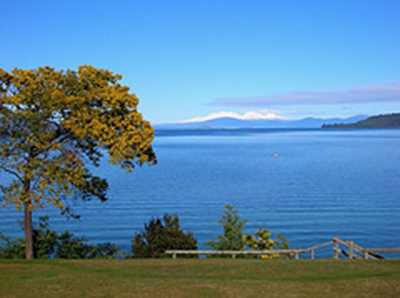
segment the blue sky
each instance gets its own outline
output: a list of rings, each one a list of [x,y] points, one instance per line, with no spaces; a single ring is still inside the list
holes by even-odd
[[[130,86],[141,101],[139,108],[146,118],[155,123],[183,120],[221,112],[277,114],[282,117],[295,119],[310,116],[329,117],[400,112],[400,0],[347,0],[315,1],[255,0],[237,1],[233,0],[95,1],[41,1],[1,0],[2,34],[0,50],[1,67],[9,71],[15,67],[28,69],[46,65],[61,69],[76,69],[79,65],[86,64],[108,69],[123,75],[123,83]]]

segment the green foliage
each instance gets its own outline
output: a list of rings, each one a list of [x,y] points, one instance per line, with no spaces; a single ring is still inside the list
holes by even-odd
[[[33,238],[34,242],[33,251],[35,258],[42,259],[53,257],[57,258],[70,259],[118,258],[119,256],[119,249],[117,245],[108,242],[95,245],[89,244],[87,239],[83,237],[77,237],[67,230],[60,235],[56,232],[49,229],[48,219],[45,215],[44,217],[39,218],[39,224],[34,227],[33,232]],[[18,238],[13,239],[4,235],[0,231],[0,259],[20,259],[25,257],[25,244],[23,239],[18,237]]]
[[[243,236],[244,226],[248,220],[241,220],[237,212],[232,205],[226,205],[222,217],[218,222],[222,225],[224,233],[223,235],[218,235],[218,241],[213,241],[205,242],[205,244],[217,250],[243,250],[243,249],[264,251],[265,250],[272,250],[276,247],[280,249],[289,249],[288,240],[279,233],[277,233],[274,240],[270,237],[272,236],[268,229],[264,228],[259,228],[253,236],[250,232],[244,235]],[[271,255],[251,256],[238,256],[238,258],[260,258],[265,259],[278,258],[291,258],[291,255],[284,255],[280,256],[276,253]],[[221,256],[225,258],[230,256]],[[220,256],[212,256],[215,257],[222,257]]]
[[[70,232],[66,231],[60,235],[56,244],[56,249],[55,258],[70,259],[105,259],[114,258],[118,257],[118,253],[119,249],[117,245],[108,242],[95,245],[88,244],[88,240],[84,237],[76,237]]]
[[[54,253],[54,249],[57,241],[57,233],[49,229],[48,220],[48,216],[44,216],[39,218],[39,223],[34,227],[33,232],[33,236],[34,242],[33,251],[35,258],[41,259],[50,257]],[[0,239],[2,243],[0,245],[0,258],[9,259],[14,259],[23,258],[25,249],[25,243],[23,239],[19,237],[13,239],[0,233]]]
[[[280,234],[282,233],[277,233],[275,236],[276,240],[275,242],[277,247],[282,250],[289,249],[289,244],[287,238],[284,236]]]
[[[238,213],[232,205],[227,204],[223,213],[221,220],[217,221],[223,226],[223,234],[218,236],[218,241],[209,241],[204,244],[218,250],[239,250],[243,249],[244,245],[243,239],[242,235],[243,235],[244,226],[248,220],[240,220]]]
[[[23,239],[19,237],[14,239],[7,236],[0,232],[0,259],[19,259],[24,258],[25,254],[24,250],[25,246],[24,241]]]
[[[55,231],[51,231],[49,227],[47,215],[39,218],[39,223],[37,227],[33,229],[33,240],[34,238],[33,247],[34,257],[42,259],[50,257],[54,252],[57,241],[58,235]]]
[[[278,233],[275,235],[276,241],[275,239],[275,244],[278,249],[285,250],[290,248],[289,245],[288,239],[280,233]],[[280,256],[281,259],[293,259],[294,257],[294,256],[289,254],[285,254]]]
[[[391,113],[393,114],[388,114],[373,116],[361,121],[355,122],[357,123],[345,124],[339,124],[341,123],[333,124],[325,124],[321,127],[324,128],[390,128],[394,127],[395,128],[400,127],[400,113]]]
[[[145,224],[143,232],[137,234],[132,241],[132,246],[131,253],[133,258],[162,258],[166,257],[165,250],[174,249],[197,249],[197,240],[194,238],[192,233],[182,231],[180,227],[178,216],[174,215],[165,215],[162,220],[158,218],[150,220],[148,224]]]

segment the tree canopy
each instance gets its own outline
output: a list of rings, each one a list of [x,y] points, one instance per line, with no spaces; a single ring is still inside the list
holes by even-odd
[[[10,72],[0,69],[0,170],[12,178],[0,181],[1,190],[4,194],[2,206],[13,204],[20,210],[25,209],[25,235],[28,242],[31,237],[31,211],[51,203],[65,213],[69,213],[69,199],[74,197],[88,200],[95,198],[106,201],[107,181],[90,173],[90,167],[98,166],[103,154],[107,153],[110,162],[119,165],[126,171],[131,171],[136,166],[144,163],[155,164],[156,158],[151,145],[155,133],[149,122],[144,119],[137,109],[139,101],[136,95],[129,93],[129,87],[121,85],[119,81],[122,77],[107,70],[97,69],[91,66],[80,66],[77,71],[69,70],[58,71],[50,67],[42,67],[32,70],[15,69]],[[32,252],[28,253],[29,248],[33,245],[27,242],[27,258],[32,257]],[[11,182],[4,185],[5,181]]]

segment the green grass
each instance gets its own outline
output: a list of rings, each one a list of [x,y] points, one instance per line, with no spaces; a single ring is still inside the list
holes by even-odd
[[[264,261],[260,260],[204,259],[197,260],[169,259],[167,260],[84,260],[74,261],[68,260],[0,261],[0,297],[7,297],[165,297],[400,297],[400,261],[370,261],[298,260],[274,260]]]

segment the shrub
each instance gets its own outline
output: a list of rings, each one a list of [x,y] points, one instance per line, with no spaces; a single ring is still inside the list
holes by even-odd
[[[59,235],[57,232],[50,230],[47,216],[39,217],[39,225],[34,225],[33,234],[34,244],[33,248],[34,258],[47,258],[51,257],[67,259],[82,259],[105,258],[115,258],[119,257],[119,247],[115,244],[108,242],[95,245],[89,244],[87,239],[83,237],[75,237],[72,232],[66,231]],[[4,235],[0,231],[0,258],[5,259],[21,259],[25,258],[25,241],[20,237],[13,239]]]
[[[137,234],[132,241],[131,257],[136,258],[162,258],[166,257],[165,251],[171,249],[197,249],[197,241],[190,232],[185,232],[181,230],[178,215],[170,215],[166,214],[162,219],[157,218],[150,220],[148,224],[145,224],[143,232]]]

